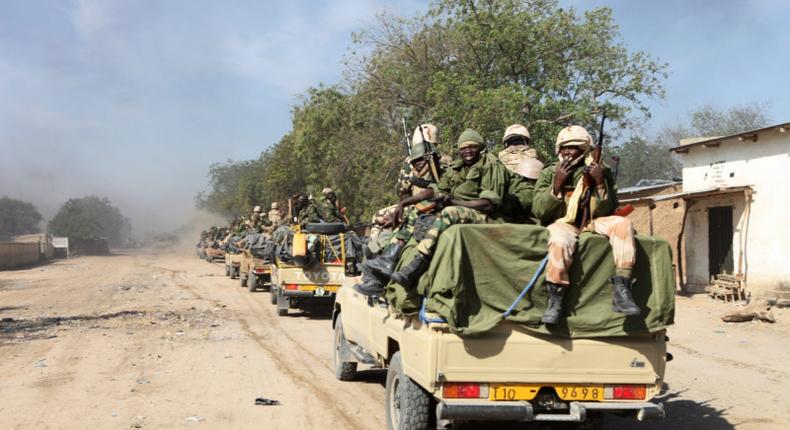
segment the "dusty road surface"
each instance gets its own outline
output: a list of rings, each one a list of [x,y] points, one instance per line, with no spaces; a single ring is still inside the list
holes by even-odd
[[[104,257],[81,257],[23,270],[0,272],[0,429],[377,429],[385,428],[383,371],[363,371],[360,382],[336,382],[331,367],[332,329],[327,314],[276,316],[267,292],[251,293],[226,277],[222,266],[205,262],[187,253],[154,255],[143,251]],[[730,326],[717,319],[727,306],[697,298],[678,298],[678,324],[670,333],[674,361],[669,366],[665,399],[669,416],[663,424],[637,425],[613,417],[604,423],[604,428],[688,429],[787,429],[785,412],[790,406],[787,391],[789,351],[787,313],[777,312],[778,324],[748,323]],[[279,406],[254,406],[257,396],[281,401]]]

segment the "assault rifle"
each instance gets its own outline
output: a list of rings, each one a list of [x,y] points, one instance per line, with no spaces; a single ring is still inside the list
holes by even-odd
[[[583,175],[583,183],[585,188],[585,192],[580,202],[581,217],[577,216],[578,223],[577,226],[580,230],[584,228],[592,218],[591,203],[593,190],[596,186],[595,181],[586,169]],[[604,109],[602,116],[598,136],[598,141],[592,152],[592,161],[591,165],[600,165],[602,156],[604,137],[604,126],[606,117],[606,113]]]

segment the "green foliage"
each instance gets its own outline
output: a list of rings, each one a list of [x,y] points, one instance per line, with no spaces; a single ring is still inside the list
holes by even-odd
[[[0,199],[0,236],[11,236],[38,232],[38,224],[42,221],[42,216],[33,204],[23,201],[4,197]]]
[[[441,151],[454,155],[457,136],[468,126],[480,131],[495,151],[506,126],[519,121],[529,127],[537,150],[547,159],[553,158],[554,139],[561,126],[573,123],[595,128],[603,106],[615,129],[630,127],[648,115],[645,99],[664,96],[661,81],[666,75],[666,66],[642,52],[628,52],[608,8],[595,9],[580,16],[572,9],[561,9],[556,0],[501,0],[475,1],[445,0],[435,3],[426,14],[407,19],[385,14],[373,25],[353,35],[354,44],[346,62],[345,81],[337,86],[310,88],[292,111],[292,130],[256,161],[218,164],[211,166],[211,191],[198,196],[198,206],[227,215],[243,213],[253,204],[283,199],[296,191],[318,192],[324,185],[335,188],[352,221],[368,219],[377,209],[395,203],[394,182],[403,159],[401,117],[405,117],[411,131],[419,122],[432,122],[439,127],[442,140]]]
[[[49,232],[56,236],[65,236],[70,238],[83,239],[107,238],[111,246],[118,245],[129,240],[131,232],[130,221],[123,216],[118,208],[112,205],[109,199],[95,196],[87,196],[81,198],[71,199],[62,205],[58,212],[48,225]]]

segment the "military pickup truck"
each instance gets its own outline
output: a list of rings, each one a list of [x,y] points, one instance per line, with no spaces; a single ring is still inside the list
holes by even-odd
[[[271,275],[274,265],[266,259],[253,254],[250,249],[246,249],[242,252],[240,264],[240,272],[239,279],[241,287],[246,287],[250,292],[254,292],[261,288],[265,290],[269,290],[271,283]]]
[[[330,223],[326,224],[308,224],[308,229],[304,234],[297,228],[297,234],[293,234],[291,248],[306,247],[306,254],[301,256],[299,251],[293,252],[293,257],[289,263],[278,257],[271,273],[271,287],[272,303],[277,305],[277,314],[282,317],[288,314],[289,309],[296,308],[304,309],[310,306],[325,306],[330,308],[347,272],[347,254],[345,233],[346,227],[343,223]],[[301,243],[307,241],[313,244]]]
[[[340,288],[333,312],[334,342],[333,365],[338,380],[354,380],[359,363],[387,369],[384,403],[389,430],[443,428],[454,423],[510,421],[584,422],[594,425],[605,411],[630,416],[640,421],[663,419],[665,413],[662,403],[652,401],[661,391],[667,359],[665,330],[659,324],[655,330],[642,329],[639,322],[625,322],[611,313],[611,296],[589,299],[597,295],[605,295],[607,287],[588,287],[591,296],[580,295],[575,309],[568,311],[567,329],[555,333],[540,327],[539,290],[535,283],[540,283],[539,270],[533,269],[530,294],[516,298],[521,286],[504,303],[515,301],[507,317],[498,317],[504,306],[491,314],[477,311],[492,305],[485,300],[475,301],[472,297],[482,294],[485,279],[516,266],[524,257],[504,257],[504,261],[470,269],[468,258],[461,258],[454,267],[451,263],[468,254],[459,243],[458,229],[481,229],[477,226],[456,226],[446,231],[440,240],[430,269],[420,281],[422,290],[438,289],[435,296],[429,293],[418,313],[402,316],[395,311],[404,297],[387,292],[390,300],[363,296],[350,287]],[[453,281],[455,286],[466,283],[461,306],[474,309],[463,316],[458,307],[442,307],[454,290],[442,286]],[[595,325],[583,326],[585,307],[595,307],[604,302],[601,318],[614,321],[604,329]],[[657,290],[663,276],[671,273],[671,258],[652,259],[647,265],[659,264],[661,275],[653,274],[652,289]],[[607,247],[606,241],[586,240],[579,241],[581,254],[592,254],[590,248]],[[468,243],[500,236],[498,231],[484,229],[477,238],[459,237]],[[600,267],[581,267],[590,283],[594,283]],[[504,246],[511,254],[522,255],[518,239]],[[637,302],[646,307],[654,305],[653,292],[649,299],[638,294]],[[426,301],[444,313],[435,313],[425,306]],[[469,270],[476,270],[461,280],[455,276]],[[348,287],[357,280],[348,277],[344,282]],[[508,231],[509,237],[519,238],[518,232]],[[468,292],[476,282],[478,288],[473,295]],[[481,315],[488,319],[485,325],[477,318]],[[490,243],[483,253],[495,246]],[[656,316],[651,309],[648,319]],[[477,323],[477,332],[470,334]]]
[[[225,274],[232,279],[237,279],[240,275],[241,260],[242,254],[234,252],[227,251],[225,254]]]

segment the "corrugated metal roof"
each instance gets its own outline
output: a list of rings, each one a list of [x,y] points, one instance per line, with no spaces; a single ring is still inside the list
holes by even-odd
[[[751,135],[773,129],[790,127],[790,122],[786,122],[758,129],[743,132],[726,136],[714,137],[703,137],[684,139],[680,140],[680,145],[669,149],[672,152],[681,152],[693,147],[718,142],[729,139]]]
[[[752,188],[749,186],[736,186],[732,187],[728,187],[716,188],[714,187],[696,191],[682,192],[660,195],[643,197],[639,198],[619,200],[619,203],[635,203],[645,201],[653,201],[653,202],[673,199],[678,198],[682,198],[686,200],[697,198],[705,197],[718,194],[726,194],[745,191]]]

